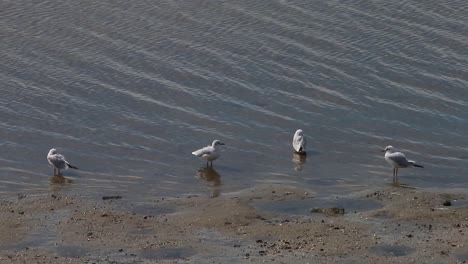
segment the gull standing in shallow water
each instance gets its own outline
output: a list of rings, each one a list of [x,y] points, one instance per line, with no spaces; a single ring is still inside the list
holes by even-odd
[[[416,164],[415,161],[409,160],[407,160],[405,155],[402,153],[398,151],[392,146],[388,146],[382,151],[385,152],[385,159],[389,164],[393,166],[393,182],[396,183],[398,182],[398,168],[417,167],[423,168],[423,166]]]
[[[300,154],[305,154],[306,152],[306,140],[303,134],[303,130],[299,129],[295,132],[293,139],[292,145],[296,152]]]
[[[207,160],[207,168],[208,166],[208,162],[210,162],[212,168],[212,162],[218,158],[219,158],[220,154],[216,147],[217,146],[221,145],[225,145],[225,144],[218,140],[214,140],[211,146],[209,146],[193,151],[192,154],[198,157],[199,157],[203,158]]]
[[[66,161],[65,157],[61,154],[59,154],[55,148],[52,148],[49,152],[47,156],[47,159],[50,164],[54,166],[54,176],[63,176],[61,170],[70,168],[77,169],[79,169],[68,162]]]

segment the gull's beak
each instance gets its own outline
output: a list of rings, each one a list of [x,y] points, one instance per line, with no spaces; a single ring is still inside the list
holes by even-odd
[[[225,145],[225,143],[220,142],[219,144],[221,145]]]

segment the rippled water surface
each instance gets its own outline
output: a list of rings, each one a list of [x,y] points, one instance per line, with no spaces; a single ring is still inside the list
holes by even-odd
[[[328,194],[384,185],[391,181],[391,171],[380,150],[390,143],[426,167],[400,170],[400,180],[406,184],[421,188],[465,189],[468,176],[468,1],[317,1],[291,0],[229,1],[225,0],[163,1],[36,1],[0,1],[0,193],[69,192],[88,196],[121,195],[135,198],[203,194],[215,196],[225,192],[243,189],[259,183],[278,183],[300,185],[318,193]],[[57,147],[80,170],[64,172],[70,181],[62,182],[51,179],[52,169],[47,163],[46,154],[51,147]],[[214,138],[227,143],[221,158],[215,162],[214,171],[199,170],[205,164],[191,155],[193,150],[211,143]],[[292,155],[291,137],[297,128],[302,128],[308,137],[309,153],[305,160]]]

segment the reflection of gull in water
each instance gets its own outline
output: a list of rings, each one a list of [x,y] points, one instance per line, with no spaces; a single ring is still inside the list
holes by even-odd
[[[303,134],[303,130],[299,129],[295,132],[292,144],[295,151],[298,153],[304,154],[306,151],[306,140]]]
[[[220,154],[217,148],[216,147],[221,145],[225,145],[225,144],[218,140],[214,140],[212,143],[212,145],[210,146],[205,147],[192,152],[193,155],[203,158],[207,160],[207,168],[208,166],[208,162],[210,162],[212,168],[212,162],[218,158],[219,158]]]
[[[68,168],[79,169],[68,162],[66,161],[65,157],[61,154],[59,154],[55,148],[52,148],[49,152],[47,156],[48,162],[52,165],[54,166],[54,176],[63,176],[61,170],[68,169]]]
[[[211,185],[213,189],[212,192],[211,197],[216,197],[220,195],[221,188],[220,187],[222,183],[221,182],[221,177],[219,173],[215,170],[214,169],[209,167],[204,167],[206,168],[200,168],[197,172],[197,178],[198,178],[204,181],[209,185]]]
[[[418,167],[423,168],[423,166],[416,164],[415,161],[409,160],[407,160],[405,155],[403,153],[399,152],[392,146],[388,146],[382,151],[385,152],[385,159],[389,164],[393,166],[393,182],[396,183],[398,182],[398,168]]]
[[[62,176],[51,176],[49,179],[49,184],[50,190],[54,193],[56,193],[61,191],[66,187],[70,185],[67,185],[73,183],[73,180]]]
[[[306,162],[307,155],[303,154],[295,153],[293,153],[293,158],[292,160],[295,165],[294,168],[297,171],[301,171],[303,168],[303,166]]]

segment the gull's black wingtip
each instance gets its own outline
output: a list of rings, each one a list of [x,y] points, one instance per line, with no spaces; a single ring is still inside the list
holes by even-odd
[[[69,168],[76,169],[78,170],[78,167],[76,167],[70,164],[67,164]]]

